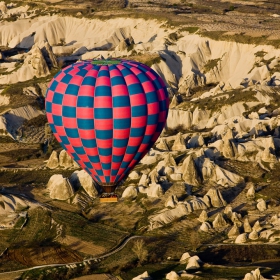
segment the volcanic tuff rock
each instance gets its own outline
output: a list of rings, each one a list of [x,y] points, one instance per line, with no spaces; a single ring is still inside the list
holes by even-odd
[[[190,257],[188,260],[187,267],[186,265],[186,270],[195,269],[196,269],[200,268],[200,264],[201,262],[198,256],[195,255],[195,256]]]
[[[146,271],[140,275],[136,277],[132,278],[132,280],[152,280],[152,279],[149,275],[147,271]]]
[[[247,233],[243,233],[239,235],[238,235],[235,240],[235,243],[238,244],[246,243],[248,238],[247,235]]]
[[[226,201],[224,200],[222,195],[219,189],[213,188],[212,188],[205,194],[207,195],[203,196],[209,198],[212,206],[215,207],[222,207],[227,205]]]
[[[138,193],[138,189],[134,186],[128,186],[124,191],[122,194],[122,198],[132,198],[132,199],[136,198]]]
[[[180,278],[178,274],[174,271],[171,271],[171,272],[167,274],[165,278],[168,280],[179,280]]]
[[[258,199],[257,202],[258,202],[257,205],[257,209],[261,212],[265,211],[267,209],[266,202],[265,203],[264,199],[260,198],[262,199]]]
[[[47,188],[49,192],[50,198],[60,200],[66,200],[73,196],[74,194],[74,190],[68,179],[63,177],[61,174],[52,175],[48,182],[47,187]]]
[[[252,228],[247,217],[246,219],[245,217],[243,225],[244,231],[246,233],[250,233],[252,230]]]
[[[0,215],[4,215],[6,216],[10,214],[28,207],[28,203],[21,198],[16,196],[17,195],[4,194],[0,194]]]
[[[194,160],[193,159],[192,155],[188,155],[190,156],[187,156],[183,163],[182,167],[183,177],[184,182],[192,186],[198,186],[201,180],[200,179],[197,172]]]
[[[230,238],[234,238],[238,236],[239,234],[240,236],[240,231],[238,226],[235,224],[234,225],[230,230],[228,233],[228,237]]]
[[[201,226],[200,225],[200,230],[206,232],[208,232],[211,228],[212,230],[212,227],[210,223],[208,222],[203,222]]]
[[[226,221],[221,213],[218,213],[213,222],[213,228],[219,228],[227,226],[227,222]]]
[[[251,183],[250,182],[249,188],[247,192],[246,196],[248,199],[252,199],[255,198],[255,186]]]
[[[263,277],[260,272],[259,268],[255,269],[257,270],[250,271],[252,272],[246,274],[243,280],[265,280],[267,279]]]
[[[176,195],[173,195],[169,196],[165,203],[165,207],[169,207],[174,208],[176,207],[178,203],[178,199]]]
[[[189,253],[187,252],[183,253],[183,254],[180,259],[180,262],[184,262],[191,257]]]
[[[51,169],[54,169],[58,167],[59,165],[58,155],[56,151],[54,150],[51,155],[47,162],[46,166]]]
[[[200,222],[204,222],[208,220],[208,215],[206,211],[204,210],[203,210],[200,215],[198,219]]]
[[[94,198],[98,196],[98,192],[96,188],[95,184],[92,178],[86,171],[82,170],[78,171],[73,172],[69,179],[71,184],[77,188],[82,187],[90,197]]]

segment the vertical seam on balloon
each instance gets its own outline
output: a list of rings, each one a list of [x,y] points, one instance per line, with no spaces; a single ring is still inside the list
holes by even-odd
[[[151,78],[147,75],[148,79],[151,81],[154,86],[156,90],[157,95],[159,98],[159,89]],[[148,71],[150,71],[150,69],[146,69],[145,66],[144,68],[140,62],[137,66],[137,68],[138,68],[145,72]],[[148,147],[148,150],[150,150],[154,144],[156,142],[151,143]],[[159,110],[158,119],[159,120],[160,113],[163,111]],[[157,127],[156,132],[159,127],[159,124],[158,122]],[[159,76],[156,72],[155,75]],[[151,69],[151,70],[155,71],[152,69]],[[160,77],[159,77],[160,79],[162,78]],[[167,119],[167,114],[166,117]]]
[[[94,125],[95,135],[97,150],[97,156],[98,156],[101,168],[101,171],[103,175],[102,175],[104,178],[105,181],[105,176],[104,176],[102,164],[100,160],[99,147],[98,149],[97,140],[96,130],[95,121],[95,101],[94,103],[93,110],[94,116],[93,121],[94,119]],[[95,67],[95,66],[99,69],[96,70],[98,70],[97,77],[96,76],[96,81],[95,85],[98,83],[97,82],[98,77],[101,67],[102,66],[97,65],[94,65],[94,69]],[[96,87],[97,86],[95,86],[94,95],[95,98]],[[98,175],[99,177],[101,176],[99,175]],[[100,180],[101,182],[103,181],[101,180]]]
[[[97,143],[95,124],[95,114],[94,110],[95,100],[94,101],[96,86],[97,80],[100,67],[101,66],[91,64],[89,60],[90,65],[94,66],[92,68],[97,71],[97,74],[95,83],[93,93],[93,121],[94,127],[93,129],[95,138],[96,146],[97,155],[101,170],[102,170],[102,165],[100,161],[100,159]],[[96,171],[97,175],[97,178],[99,177],[98,173]],[[96,180],[97,185],[99,182],[100,181]],[[103,171],[102,172],[103,174]]]
[[[79,156],[76,152],[72,144],[70,143],[71,146],[75,153],[81,162],[81,160]],[[64,126],[63,124],[63,129],[65,133],[65,135],[66,135],[69,142],[70,142],[69,139],[68,134],[67,136],[66,131]],[[62,105],[64,100],[64,99],[66,96],[65,92],[64,92],[62,100]],[[73,69],[77,68],[77,66],[76,68],[74,64]],[[62,107],[62,112],[63,112],[63,105]],[[70,81],[69,82],[71,81],[73,77],[72,77]],[[63,117],[63,113],[62,113],[62,117]],[[77,122],[77,118],[76,116],[76,120]],[[72,153],[70,156],[72,157]]]
[[[119,172],[122,164],[123,162],[124,157],[125,157],[129,141],[131,132],[132,115],[131,101],[129,91],[128,89],[129,104],[130,106],[130,121],[129,136],[127,143],[127,146],[124,154],[122,158],[122,160],[119,166],[118,172],[116,174],[116,179],[117,177]],[[115,65],[122,74],[122,70],[118,68],[119,64]],[[124,82],[127,88],[128,88],[128,86],[124,77]],[[121,63],[121,64],[123,67],[125,66]],[[119,182],[119,178],[117,181]]]
[[[113,113],[113,108],[112,91],[111,75],[110,70],[110,65],[107,65],[108,69],[110,85],[111,101],[112,116],[111,120],[112,124],[112,129],[114,134],[114,126],[113,122],[114,118]],[[110,182],[111,180],[111,175],[112,163],[112,159],[113,143],[113,135],[111,141],[112,142],[111,147],[111,153],[110,158],[111,156],[110,164],[110,166],[109,171],[110,169],[109,182],[107,183],[112,183]],[[106,180],[106,175],[105,177],[105,182]]]
[[[90,160],[84,148],[85,147],[83,147],[85,154],[87,157],[88,162],[91,164],[92,168],[93,169],[94,169]],[[80,91],[79,89],[76,102],[76,108],[78,108],[78,99]],[[87,67],[89,63],[87,62],[89,61],[85,61],[85,63],[84,61],[85,67],[84,66],[81,70],[85,68]],[[86,76],[87,75],[84,75],[82,80],[80,84],[80,86],[81,86]],[[91,171],[89,175],[92,177],[96,177],[95,176]],[[77,134],[79,134],[79,138],[82,144],[82,139],[80,135],[80,133]],[[78,131],[79,133],[78,123],[78,119],[76,115],[77,121],[77,125]]]
[[[143,87],[141,82],[136,74],[134,74],[134,73],[129,67],[129,69],[135,76],[135,77],[138,81],[142,89],[143,93],[145,97],[146,103],[145,102],[146,108],[146,119],[145,130],[143,135],[141,141],[142,142],[146,134],[147,129],[148,117],[148,107],[146,93]],[[124,173],[124,174],[128,174],[126,173],[134,167],[129,167],[129,165],[128,165]],[[136,155],[137,155],[137,154],[142,143],[141,143],[137,150],[137,151],[134,156],[132,160],[134,160]],[[135,68],[137,67],[133,66],[131,67],[135,67]],[[123,64],[124,66],[126,65],[124,64]]]

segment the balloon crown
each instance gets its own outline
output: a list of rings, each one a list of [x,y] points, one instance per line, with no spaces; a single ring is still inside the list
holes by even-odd
[[[122,61],[118,60],[109,60],[105,59],[103,60],[92,60],[91,64],[96,65],[113,65],[118,64]]]

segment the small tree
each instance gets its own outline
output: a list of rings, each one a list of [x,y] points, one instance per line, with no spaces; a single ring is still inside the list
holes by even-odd
[[[138,259],[140,264],[147,260],[148,255],[148,251],[149,250],[145,249],[145,242],[141,239],[142,240],[137,240],[134,242],[134,246],[133,246],[132,250],[136,255]]]

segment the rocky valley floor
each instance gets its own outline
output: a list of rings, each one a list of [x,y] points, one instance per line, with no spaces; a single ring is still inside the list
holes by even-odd
[[[280,279],[280,54],[280,6],[277,0],[263,1],[161,1],[54,1],[37,2],[21,1],[4,1],[0,3],[0,260],[0,279],[105,279],[139,280],[144,279],[243,279],[247,280]],[[101,191],[87,174],[62,149],[54,138],[46,119],[44,103],[48,83],[60,69],[76,61],[97,58],[113,58],[132,59],[151,66],[163,79],[169,92],[170,106],[166,127],[154,146],[116,190],[120,200],[116,203],[99,203]]]

